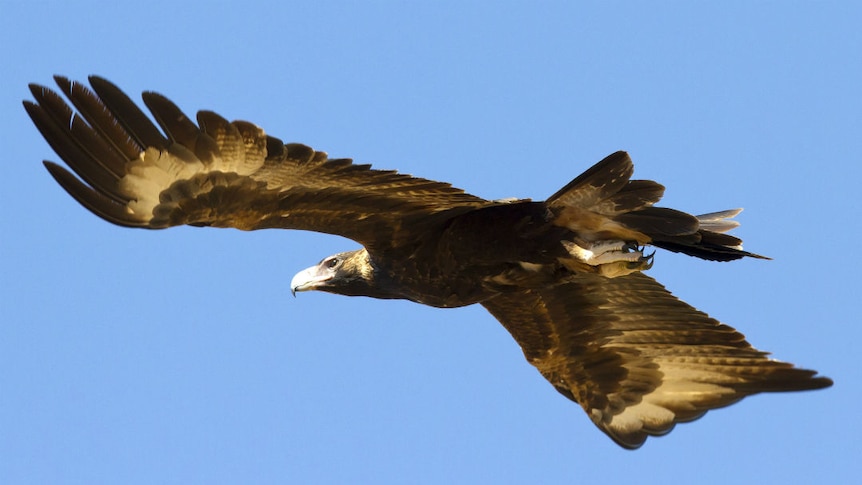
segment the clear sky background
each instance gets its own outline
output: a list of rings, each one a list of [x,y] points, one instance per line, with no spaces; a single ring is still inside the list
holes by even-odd
[[[862,7],[853,2],[669,2],[662,3],[414,2],[201,3],[161,2],[1,2],[0,7],[0,145],[3,151],[0,185],[0,466],[1,483],[632,483],[845,483],[857,476],[862,449],[860,350],[860,154],[862,146]],[[745,247],[775,260],[717,264],[660,251],[650,273],[683,299],[741,330],[755,346],[834,378],[835,387],[819,392],[757,396],[683,426],[633,452],[621,450],[591,424],[580,407],[562,397],[530,366],[506,331],[480,307],[441,311],[411,303],[311,294],[290,298],[288,283],[295,272],[356,243],[333,236],[285,231],[256,232],[187,228],[153,232],[112,227],[80,207],[43,170],[42,159],[58,160],[20,107],[30,81],[50,85],[54,73],[80,80],[93,73],[106,76],[138,100],[141,90],[159,90],[189,113],[211,108],[229,119],[249,119],[281,139],[306,143],[330,154],[455,184],[479,196],[545,198],[599,159],[620,148],[632,153],[638,178],[656,179],[668,187],[663,205],[698,213],[741,206]]]

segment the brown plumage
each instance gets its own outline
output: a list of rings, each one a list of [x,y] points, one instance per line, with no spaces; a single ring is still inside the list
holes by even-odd
[[[90,77],[91,89],[57,76],[57,83],[77,112],[52,90],[31,84],[35,102],[24,101],[27,112],[52,147],[73,172],[46,160],[46,169],[68,193],[99,217],[121,226],[158,229],[179,225],[230,227],[246,230],[269,228],[300,229],[343,235],[360,243],[363,249],[333,255],[294,276],[291,291],[317,290],[346,295],[406,299],[438,307],[455,307],[478,303],[488,309],[520,343],[526,357],[559,392],[580,404],[598,427],[625,448],[638,448],[648,436],[665,434],[676,425],[755,393],[817,389],[829,386],[832,380],[775,360],[750,345],[740,333],[677,299],[643,272],[652,265],[652,256],[642,252],[649,245],[720,262],[760,256],[741,250],[741,240],[728,234],[738,209],[696,216],[656,206],[665,188],[649,180],[631,180],[633,166],[626,152],[617,152],[596,164],[545,201],[482,199],[445,184],[331,158],[302,144],[285,144],[249,122],[229,122],[212,112],[200,111],[195,124],[164,96],[148,92],[142,96],[157,126],[116,86],[99,77]]]

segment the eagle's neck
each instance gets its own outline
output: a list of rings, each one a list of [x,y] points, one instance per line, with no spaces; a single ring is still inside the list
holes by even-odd
[[[318,288],[320,290],[348,296],[364,296],[381,299],[409,299],[409,297],[398,290],[398,286],[386,270],[376,263],[367,250],[365,248],[344,254],[344,261],[336,276],[325,286]]]

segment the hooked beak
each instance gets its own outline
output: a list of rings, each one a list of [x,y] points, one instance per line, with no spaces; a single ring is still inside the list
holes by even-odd
[[[322,284],[332,278],[332,273],[322,270],[320,265],[316,265],[305,269],[296,274],[292,279],[290,283],[291,294],[295,297],[297,292],[310,291],[315,289]]]

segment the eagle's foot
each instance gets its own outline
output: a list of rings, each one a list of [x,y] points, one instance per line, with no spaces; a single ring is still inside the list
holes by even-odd
[[[586,248],[574,242],[566,241],[562,242],[566,249],[571,255],[582,263],[594,268],[597,273],[610,278],[627,275],[634,272],[647,270],[651,268],[653,263],[654,253],[647,255],[643,254],[644,247],[639,247],[635,243],[618,240],[611,241],[601,241],[589,244]]]
[[[598,273],[605,277],[612,278],[623,276],[636,272],[649,270],[653,265],[655,252],[645,256],[643,255],[643,248],[636,252],[641,254],[637,261],[632,261],[628,262],[624,261],[603,264],[597,267]]]
[[[613,241],[602,241],[588,244],[588,247],[584,247],[574,242],[564,241],[563,244],[568,252],[573,256],[582,262],[592,266],[598,266],[611,263],[624,262],[628,263],[640,261],[643,257],[643,253],[635,244],[618,240]]]

